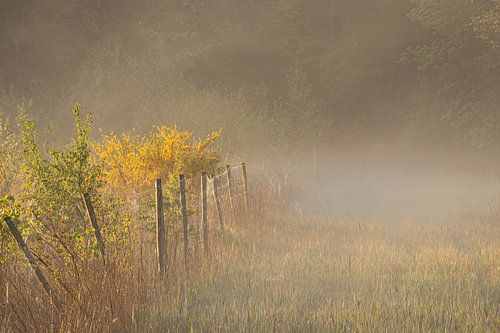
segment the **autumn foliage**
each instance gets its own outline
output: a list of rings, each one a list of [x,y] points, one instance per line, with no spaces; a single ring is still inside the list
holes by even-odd
[[[42,319],[52,318],[50,325],[61,325],[61,331],[88,331],[92,327],[98,331],[113,324],[119,332],[132,326],[127,314],[136,311],[129,307],[141,304],[148,291],[142,284],[156,283],[153,239],[155,218],[153,198],[155,179],[160,178],[165,182],[164,194],[171,204],[166,204],[165,214],[167,222],[170,252],[178,253],[181,227],[177,220],[178,175],[197,176],[203,171],[214,172],[222,156],[213,145],[223,132],[217,131],[202,139],[195,139],[193,133],[164,125],[155,128],[150,134],[142,136],[133,133],[105,136],[101,141],[91,141],[92,118],[82,114],[79,105],[73,107],[75,135],[67,145],[55,148],[42,147],[36,122],[27,112],[20,112],[17,131],[10,129],[4,122],[0,122],[0,137],[4,139],[0,149],[0,249],[0,304],[4,304],[3,296],[8,294],[9,286],[16,285],[16,292],[9,298],[8,316],[17,316],[10,325],[13,331],[42,330],[47,326]],[[40,286],[35,277],[15,267],[26,267],[24,258],[3,222],[8,217],[13,220],[61,301],[65,310],[57,317],[49,317],[54,310],[47,297],[32,297],[40,292]],[[98,243],[96,229],[90,222],[88,208],[83,196],[91,199],[104,244]],[[174,256],[170,261],[171,271],[176,273]],[[18,314],[26,311],[32,312],[29,318]],[[169,282],[173,283],[178,277],[170,275]],[[0,324],[8,319],[0,315]],[[71,318],[85,318],[77,323]],[[100,322],[96,323],[89,319],[97,317]]]
[[[213,132],[205,138],[196,140],[191,132],[179,130],[176,126],[170,127],[164,125],[157,127],[149,135],[141,136],[128,133],[120,135],[109,135],[100,143],[96,144],[96,150],[98,158],[105,163],[106,184],[113,189],[120,189],[143,190],[151,187],[155,179],[160,178],[174,182],[179,174],[184,173],[188,175],[197,174],[203,171],[211,172],[215,170],[220,159],[220,153],[212,148],[212,144],[222,135],[222,131]]]

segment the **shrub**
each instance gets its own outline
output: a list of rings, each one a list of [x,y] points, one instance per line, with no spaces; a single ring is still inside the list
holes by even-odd
[[[178,130],[176,126],[170,127],[165,125],[155,128],[154,132],[146,136],[140,136],[129,133],[120,136],[114,135],[107,136],[101,144],[95,145],[99,157],[105,164],[106,183],[113,190],[133,191],[137,193],[151,188],[156,178],[161,178],[167,181],[170,195],[177,184],[178,175],[182,172],[188,176],[198,174],[202,171],[214,172],[220,159],[220,155],[218,151],[212,148],[212,144],[221,136],[222,131],[213,132],[203,139],[194,140],[192,132]]]

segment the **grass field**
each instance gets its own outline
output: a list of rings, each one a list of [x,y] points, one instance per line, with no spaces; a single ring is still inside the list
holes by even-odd
[[[469,196],[453,189],[446,191],[456,196],[433,195],[430,191],[418,193],[427,199],[422,203],[412,197],[409,201],[420,205],[397,204],[409,217],[399,218],[400,214],[367,216],[364,211],[357,217],[341,218],[339,214],[314,215],[296,209],[286,187],[273,187],[264,181],[253,187],[248,215],[242,206],[226,216],[224,227],[218,224],[213,206],[209,215],[209,258],[203,250],[198,219],[191,217],[188,260],[184,261],[180,221],[170,225],[167,268],[163,278],[158,273],[154,233],[146,227],[130,233],[132,238],[125,245],[124,256],[114,255],[106,266],[95,255],[77,262],[79,269],[61,276],[44,267],[63,302],[62,311],[58,314],[23,258],[10,264],[0,273],[0,332],[299,332],[500,332],[500,227],[494,189],[479,191],[480,197],[468,188]],[[414,213],[429,205],[429,219]],[[230,211],[226,202],[224,212]],[[337,187],[340,194],[345,190]]]
[[[500,327],[500,248],[498,243],[500,227],[486,224],[417,224],[405,223],[387,225],[376,223],[337,220],[333,218],[313,217],[300,220],[290,217],[273,223],[261,221],[260,226],[234,235],[236,247],[228,253],[224,261],[202,281],[192,281],[186,297],[180,297],[165,308],[160,306],[141,314],[135,324],[137,331],[225,331],[234,332],[269,331],[290,332],[294,331],[395,332],[465,331],[470,332],[497,331]]]

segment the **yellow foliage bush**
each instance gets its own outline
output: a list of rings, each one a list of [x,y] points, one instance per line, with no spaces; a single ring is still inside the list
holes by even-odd
[[[175,127],[169,127],[164,125],[156,128],[153,132],[145,136],[140,136],[129,133],[123,134],[119,136],[115,135],[106,136],[102,143],[96,144],[96,151],[100,159],[105,163],[107,183],[111,188],[137,192],[143,190],[150,189],[156,179],[161,178],[171,183],[177,180],[178,174],[194,175],[203,171],[214,172],[220,159],[220,153],[211,146],[222,134],[221,130],[213,132],[203,139],[194,139],[192,132],[179,130]]]

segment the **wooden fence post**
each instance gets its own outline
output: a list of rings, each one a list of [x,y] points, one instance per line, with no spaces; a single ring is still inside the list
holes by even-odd
[[[206,172],[202,172],[201,181],[201,205],[202,221],[204,248],[205,255],[207,256],[209,255],[209,251],[208,218],[207,214],[208,212],[208,206],[207,183],[207,176]]]
[[[164,219],[163,193],[162,190],[162,183],[161,179],[157,179],[155,184],[156,194],[156,218],[157,248],[158,270],[161,277],[163,277],[165,272],[166,254],[166,235]]]
[[[218,185],[218,177],[214,175],[213,180],[213,192],[214,194],[216,207],[218,219],[222,230],[224,229],[223,213],[222,210],[220,200],[220,195]]]
[[[235,215],[233,199],[233,183],[231,175],[231,169],[230,165],[226,165],[228,188],[229,203],[230,203],[231,214],[232,214],[234,218],[234,214]]]
[[[106,264],[105,253],[105,245],[97,220],[93,205],[91,199],[91,197],[89,193],[84,193],[83,196],[88,217],[94,230],[95,237],[96,237],[101,254],[103,262]]]
[[[188,235],[189,229],[187,212],[186,201],[186,182],[184,174],[179,174],[180,190],[180,195],[181,211],[183,226],[184,248],[184,263],[186,275],[189,273],[188,268],[188,258],[189,254],[188,243]]]
[[[246,165],[243,161],[243,163],[241,163],[242,176],[243,180],[244,199],[245,209],[246,213],[248,214],[249,208],[248,189],[248,181],[247,176]]]
[[[34,258],[32,253],[25,242],[11,217],[7,216],[8,217],[4,217],[4,220],[17,243],[23,252],[28,261],[30,265],[34,271],[39,281],[53,304],[60,313],[62,309],[62,305],[52,289],[48,281]]]

